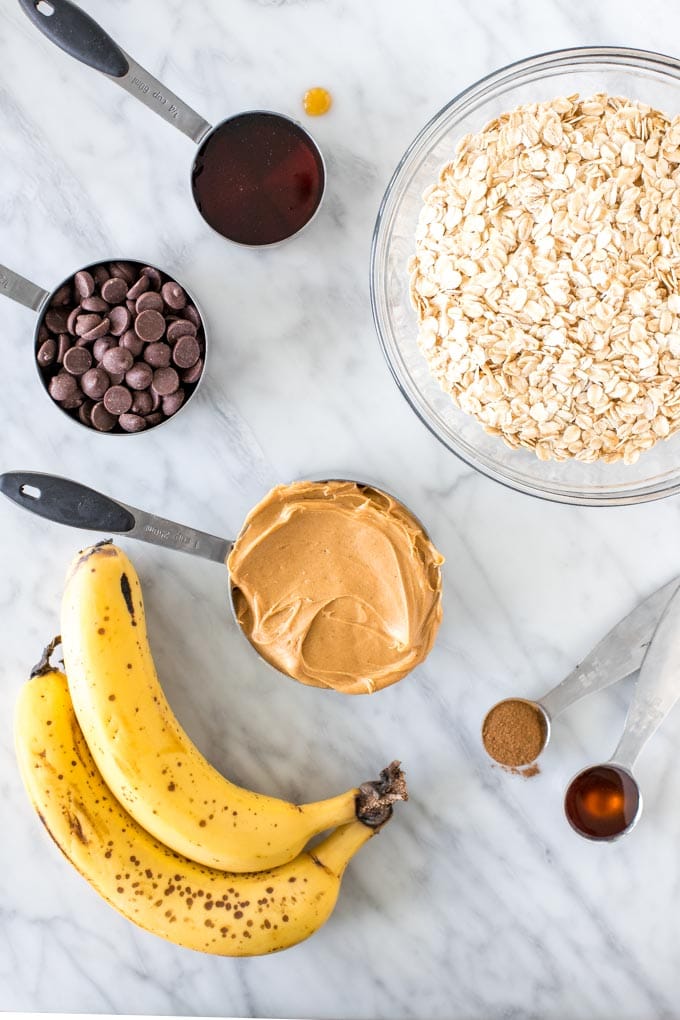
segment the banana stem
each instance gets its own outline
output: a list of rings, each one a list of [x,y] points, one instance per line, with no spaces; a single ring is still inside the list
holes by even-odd
[[[400,767],[401,763],[394,760],[388,767],[382,770],[379,780],[365,783],[359,789],[356,805],[357,818],[366,826],[376,829],[380,828],[392,815],[392,804],[399,800],[408,801],[408,792],[404,774]]]
[[[56,649],[61,643],[61,636],[57,635],[46,647],[43,652],[41,659],[32,670],[30,676],[31,679],[35,677],[43,675],[48,672],[52,671],[54,667],[51,664],[50,659]]]
[[[356,820],[337,829],[308,852],[312,859],[320,866],[325,868],[336,877],[340,878],[350,860],[362,846],[376,834],[377,829],[368,827],[364,824]]]

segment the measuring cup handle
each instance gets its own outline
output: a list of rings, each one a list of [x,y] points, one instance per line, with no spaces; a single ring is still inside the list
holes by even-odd
[[[47,38],[80,62],[104,74],[164,119],[198,143],[210,132],[212,126],[136,62],[85,12],[70,0],[18,0],[22,8],[33,23]]]
[[[125,54],[109,35],[84,11],[69,0],[18,0],[21,6],[28,17],[43,34],[63,50],[81,62],[107,75],[119,78],[124,76],[129,70],[128,62]]]
[[[224,564],[232,544],[223,539],[173,522],[119,502],[90,488],[65,478],[35,472],[8,472],[0,475],[0,491],[20,507],[45,519],[68,526],[112,534],[121,534],[152,544],[200,556]]]
[[[0,264],[0,293],[21,304],[36,311],[38,310],[49,295],[47,291],[5,266]]]

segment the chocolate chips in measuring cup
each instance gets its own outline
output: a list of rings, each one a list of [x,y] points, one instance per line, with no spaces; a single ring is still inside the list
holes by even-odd
[[[65,411],[85,425],[103,432],[128,433],[146,430],[174,415],[191,395],[201,377],[205,354],[205,337],[201,318],[181,286],[156,268],[126,261],[100,264],[78,272],[55,293],[39,325],[36,358],[44,383],[53,400]]]

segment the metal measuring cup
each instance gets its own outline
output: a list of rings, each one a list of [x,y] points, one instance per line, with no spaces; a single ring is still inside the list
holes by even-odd
[[[166,548],[192,554],[225,566],[235,542],[157,516],[122,503],[81,484],[68,479],[43,473],[27,472],[0,473],[0,491],[17,505],[47,520],[80,529],[124,536]],[[241,634],[248,639],[239,622],[234,600],[234,589],[229,584],[229,601],[231,612]],[[374,485],[347,479],[331,479],[335,481],[347,481],[370,489],[394,500],[395,497]],[[266,659],[248,642],[259,657],[280,675],[289,676]],[[427,533],[416,516],[408,511],[427,537]]]
[[[189,385],[185,390],[186,396],[184,402],[177,412],[163,421],[146,429],[142,432],[100,432],[91,425],[86,424],[55,401],[49,392],[47,376],[42,372],[37,359],[41,327],[54,298],[65,285],[70,284],[77,272],[90,271],[103,264],[110,263],[128,263],[141,268],[148,267],[175,281],[175,276],[160,269],[151,262],[125,257],[114,257],[98,260],[76,269],[62,280],[52,291],[48,291],[0,263],[0,294],[5,296],[37,313],[33,339],[33,360],[41,385],[49,399],[52,406],[68,417],[71,422],[98,434],[118,437],[143,434],[160,427],[177,418],[188,404],[200,385],[205,375],[208,352],[208,340],[205,316],[190,290],[182,283],[182,287],[190,301],[196,308],[201,320],[205,341],[205,348],[203,356],[203,368],[197,381]]]
[[[633,774],[634,765],[642,750],[680,698],[680,590],[676,590],[661,617],[643,661],[619,743],[608,762],[583,769],[571,780],[565,795],[565,811],[572,828],[580,835],[590,840],[611,842],[629,833],[640,819],[643,807],[642,794]]]
[[[279,113],[259,110],[236,114],[213,126],[203,118],[134,60],[87,14],[69,0],[19,0],[24,12],[45,36],[71,56],[105,75],[194,141],[199,147],[192,166],[191,183],[195,203],[204,220],[220,235],[239,244],[260,247],[275,244],[300,232],[316,216],[325,191],[326,169],[321,151],[309,132],[296,121]],[[218,212],[218,202],[200,196],[200,176],[209,173],[218,181],[225,158],[225,151],[232,152],[240,136],[242,153],[245,159],[253,145],[254,133],[244,137],[239,133],[252,127],[260,140],[270,143],[270,158],[266,165],[266,173],[285,172],[285,158],[282,154],[278,167],[271,162],[284,134],[294,137],[304,148],[307,164],[305,171],[298,168],[289,183],[304,204],[304,219],[296,229],[286,231],[279,225],[260,240],[252,241],[228,232]],[[263,191],[250,180],[247,185],[239,188],[239,205],[245,221],[252,223],[258,220]]]

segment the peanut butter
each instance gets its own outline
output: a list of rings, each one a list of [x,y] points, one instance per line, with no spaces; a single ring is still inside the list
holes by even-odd
[[[242,629],[259,653],[279,670],[306,684],[353,694],[370,693],[396,682],[426,658],[433,644],[441,619],[441,556],[429,540],[421,525],[400,503],[381,491],[349,481],[303,482],[275,487],[250,513],[228,559],[236,617]]]

